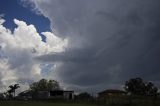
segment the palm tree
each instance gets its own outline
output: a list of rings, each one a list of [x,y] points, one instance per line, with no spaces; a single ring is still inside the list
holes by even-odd
[[[13,84],[15,85],[10,85],[9,88],[11,88],[7,91],[10,97],[13,97],[11,96],[15,97],[15,90],[19,88],[20,88],[19,84]],[[14,93],[14,95],[11,94]]]

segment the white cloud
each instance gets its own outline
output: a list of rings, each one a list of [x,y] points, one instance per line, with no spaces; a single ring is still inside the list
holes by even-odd
[[[53,33],[49,32],[42,32],[42,33],[46,38],[46,44],[48,48],[52,50],[53,49],[55,50],[52,52],[58,51],[56,52],[60,52],[64,51],[64,50],[66,46],[67,44],[68,46],[68,40],[67,39],[61,40],[63,39],[59,39],[59,37],[55,36]]]
[[[17,26],[12,33],[10,30],[3,26],[3,24],[5,21],[4,19],[0,18],[0,81],[3,86],[8,86],[8,85],[16,82],[19,80],[29,80],[38,80],[43,77],[41,73],[41,64],[50,64],[48,63],[42,63],[34,59],[37,56],[43,55],[54,52],[61,52],[65,51],[65,47],[67,47],[67,39],[62,39],[50,32],[42,32],[43,35],[46,36],[46,42],[42,41],[42,39],[40,35],[37,31],[34,25],[27,25],[24,21],[20,21],[14,18],[14,22]]]

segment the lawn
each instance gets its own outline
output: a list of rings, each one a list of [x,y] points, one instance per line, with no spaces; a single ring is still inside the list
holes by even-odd
[[[60,103],[46,102],[33,102],[29,101],[31,102],[25,101],[0,101],[0,106],[101,106],[99,105],[88,104],[74,103]]]
[[[146,103],[146,101],[141,102],[137,101],[133,101],[132,104],[123,104],[113,103],[106,105],[108,104],[100,104],[102,105],[98,104],[100,105],[96,104],[98,105],[91,103],[93,104],[81,103],[72,103],[66,102],[62,103],[58,102],[59,103],[55,102],[57,103],[53,102],[49,102],[45,101],[46,102],[38,101],[0,101],[0,106],[160,106],[160,102],[159,101],[155,102],[156,103],[150,102]]]

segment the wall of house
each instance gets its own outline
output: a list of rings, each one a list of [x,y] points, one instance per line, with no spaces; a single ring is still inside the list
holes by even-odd
[[[102,93],[98,95],[98,99],[100,100],[104,100],[114,97],[114,98],[119,97],[117,98],[125,96],[125,93],[118,93],[120,92],[115,93],[111,93],[107,92],[108,93]]]
[[[39,91],[37,95],[37,98],[41,99],[45,99],[49,98],[50,94],[48,91]]]
[[[65,92],[64,91],[63,96],[65,99],[73,100],[74,98],[74,93],[72,92]]]

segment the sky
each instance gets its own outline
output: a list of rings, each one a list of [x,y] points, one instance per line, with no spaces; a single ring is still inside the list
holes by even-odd
[[[95,93],[107,89],[123,89],[125,81],[131,78],[140,77],[147,81],[151,81],[156,84],[156,86],[160,87],[160,30],[160,1],[158,0],[150,1],[152,0],[11,0],[1,0],[0,7],[0,54],[0,84],[5,87],[9,84],[17,82],[21,84],[21,89],[23,90],[28,87],[29,84],[42,78],[54,79],[60,82],[61,86],[65,89],[71,89],[79,92],[86,91]]]

